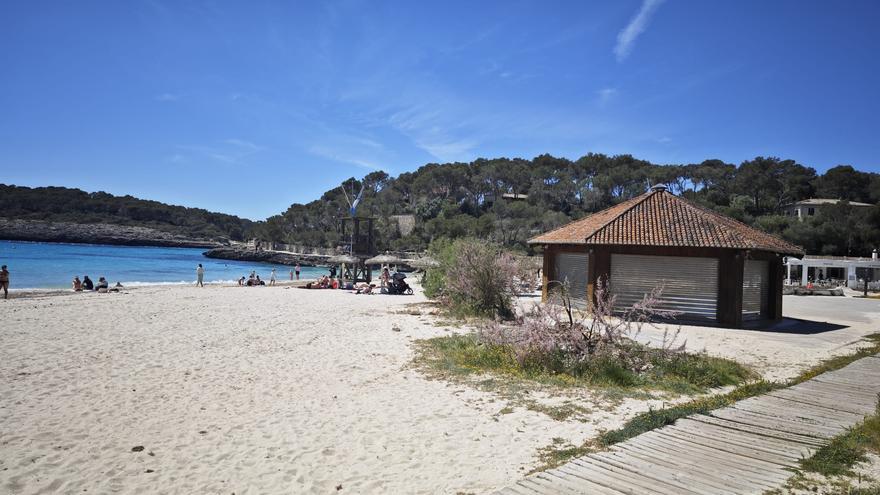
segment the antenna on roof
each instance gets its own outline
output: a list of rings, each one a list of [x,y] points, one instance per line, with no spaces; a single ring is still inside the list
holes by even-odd
[[[663,192],[667,190],[667,186],[664,184],[659,184],[659,183],[649,188],[653,191],[658,192]]]

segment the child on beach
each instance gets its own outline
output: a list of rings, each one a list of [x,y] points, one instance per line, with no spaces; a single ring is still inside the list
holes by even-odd
[[[9,272],[6,265],[2,265],[0,268],[0,286],[4,293],[4,299],[8,299],[9,277]]]

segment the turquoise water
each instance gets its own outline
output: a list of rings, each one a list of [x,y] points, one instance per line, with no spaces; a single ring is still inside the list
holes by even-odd
[[[127,286],[194,283],[196,279],[196,266],[201,262],[205,268],[205,283],[234,283],[242,276],[248,276],[252,270],[268,283],[272,267],[276,267],[278,280],[289,280],[290,266],[210,259],[201,255],[206,249],[95,245],[81,244],[37,243],[0,240],[0,265],[8,265],[11,289],[45,289],[70,287],[73,277],[87,275],[95,282],[103,275],[113,286],[118,281]],[[325,268],[302,266],[301,278],[313,278],[328,273]]]

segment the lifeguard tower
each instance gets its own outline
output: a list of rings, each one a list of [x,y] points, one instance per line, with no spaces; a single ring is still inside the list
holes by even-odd
[[[376,255],[374,239],[374,217],[366,217],[352,216],[341,219],[341,235],[346,253],[350,255],[352,259],[350,266],[346,266],[341,274],[345,278],[354,282],[370,282],[372,278],[371,268],[363,262],[367,259]]]

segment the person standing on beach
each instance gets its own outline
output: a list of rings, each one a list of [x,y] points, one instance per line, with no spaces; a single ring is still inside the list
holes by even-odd
[[[300,274],[301,268],[298,262],[295,266],[294,271],[295,269],[296,280],[299,280],[300,278]]]
[[[197,286],[202,287],[204,287],[203,281],[204,275],[204,268],[200,262],[196,270],[197,276]]]
[[[271,271],[270,277],[270,281],[269,285],[271,286],[274,286],[276,282],[276,270],[274,267]]]
[[[9,277],[9,272],[6,265],[2,265],[0,268],[0,286],[4,293],[4,299],[8,299]]]

